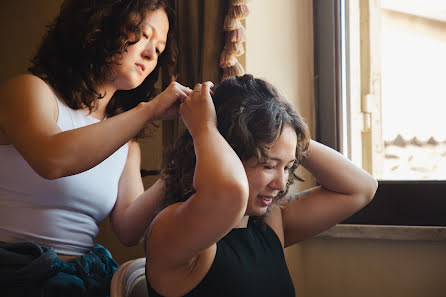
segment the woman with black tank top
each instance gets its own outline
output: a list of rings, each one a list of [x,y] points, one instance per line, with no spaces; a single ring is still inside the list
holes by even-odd
[[[188,130],[178,140],[174,148],[166,153],[163,168],[163,176],[168,190],[164,198],[164,207],[153,221],[146,236],[147,274],[149,296],[257,296],[295,296],[294,288],[285,262],[283,249],[318,234],[350,216],[368,203],[373,198],[378,183],[367,173],[333,150],[310,139],[307,126],[291,105],[268,82],[246,75],[241,77],[227,79],[217,87],[212,99],[210,90],[212,83],[197,84],[192,92],[180,106],[180,114]],[[300,164],[318,179],[320,185],[302,193],[292,195],[288,194],[289,187],[297,177],[294,172]]]

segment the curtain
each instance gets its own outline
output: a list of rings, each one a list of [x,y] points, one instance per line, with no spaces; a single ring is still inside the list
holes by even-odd
[[[175,0],[175,8],[177,20],[177,37],[179,48],[178,75],[177,81],[192,88],[195,83],[210,80],[215,83],[219,82],[221,77],[219,63],[219,57],[224,45],[225,37],[223,26],[228,4],[228,0]]]
[[[221,81],[221,70],[219,65],[220,55],[224,46],[225,39],[224,22],[228,7],[228,0],[170,0],[170,5],[174,8],[176,16],[176,30],[179,53],[177,68],[178,75],[176,80],[180,83],[191,88],[197,83],[209,80],[216,84]],[[183,128],[181,120],[163,121],[163,146],[171,144],[176,138]]]

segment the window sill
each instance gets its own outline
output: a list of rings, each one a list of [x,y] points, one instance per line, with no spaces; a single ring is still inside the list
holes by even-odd
[[[446,227],[415,226],[400,226],[378,225],[347,224],[346,224],[339,224],[315,237],[317,238],[330,239],[361,239],[384,240],[395,240],[418,241],[446,241]]]

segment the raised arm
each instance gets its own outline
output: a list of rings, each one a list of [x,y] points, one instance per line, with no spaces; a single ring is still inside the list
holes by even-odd
[[[193,139],[196,157],[196,164],[193,185],[196,192],[185,202],[173,204],[162,211],[153,221],[147,241],[147,256],[152,268],[166,269],[166,267],[174,269],[183,266],[187,266],[203,252],[212,246],[238,223],[244,215],[248,197],[248,183],[244,168],[239,158],[226,141],[217,130],[215,110],[209,92],[210,83],[204,83],[202,89],[200,85],[196,86],[193,93],[180,107],[180,113]]]
[[[39,78],[32,75],[22,75],[7,82],[0,90],[0,144],[13,144],[24,158],[35,171],[44,178],[51,179],[72,175],[88,170],[100,163],[128,141],[149,122],[160,119],[162,113],[167,111],[166,104],[178,106],[177,99],[187,97],[188,90],[178,84],[171,86],[168,94],[164,93],[162,98],[157,98],[147,103],[142,103],[132,110],[89,126],[62,132],[56,123],[58,115],[58,110],[53,91]]]
[[[285,245],[286,247],[315,235],[331,227],[347,218],[359,210],[371,201],[377,188],[377,181],[365,171],[357,167],[345,157],[328,147],[312,140],[307,155],[303,160],[302,164],[318,181],[321,185],[299,194],[290,194],[290,200],[286,202],[282,211],[282,217],[284,233]]]

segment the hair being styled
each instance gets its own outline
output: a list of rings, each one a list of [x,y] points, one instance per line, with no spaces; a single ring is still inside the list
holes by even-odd
[[[95,107],[96,100],[106,95],[98,93],[97,86],[104,82],[109,75],[113,73],[113,64],[117,62],[112,58],[121,55],[125,52],[128,46],[139,41],[142,35],[141,26],[148,11],[152,11],[163,8],[169,19],[169,30],[165,52],[160,55],[157,66],[139,87],[128,91],[116,91],[107,107],[106,116],[110,117],[132,108],[142,101],[147,101],[154,93],[154,85],[158,78],[159,70],[163,67],[163,77],[168,77],[168,81],[163,82],[163,87],[168,85],[173,75],[177,57],[177,49],[174,34],[174,15],[165,0],[65,0],[61,7],[60,13],[53,23],[48,26],[48,30],[35,56],[31,61],[29,71],[33,74],[42,78],[60,94],[63,101],[72,109],[79,109],[87,107],[92,111]],[[136,41],[129,41],[130,34],[136,35]]]
[[[285,125],[291,126],[297,134],[296,161],[293,167],[285,190],[280,192],[274,201],[278,201],[284,196],[295,179],[300,179],[294,174],[309,146],[309,132],[306,124],[289,102],[280,95],[276,88],[267,82],[249,75],[245,75],[240,77],[228,78],[215,88],[213,99],[217,115],[217,126],[220,133],[234,150],[243,162],[254,157],[260,163],[266,161],[269,149],[274,145],[280,136]],[[192,138],[187,130],[178,140],[174,147],[166,151],[162,167],[162,174],[165,179],[167,191],[162,207],[178,202],[184,201],[195,192],[192,186],[196,160]]]

